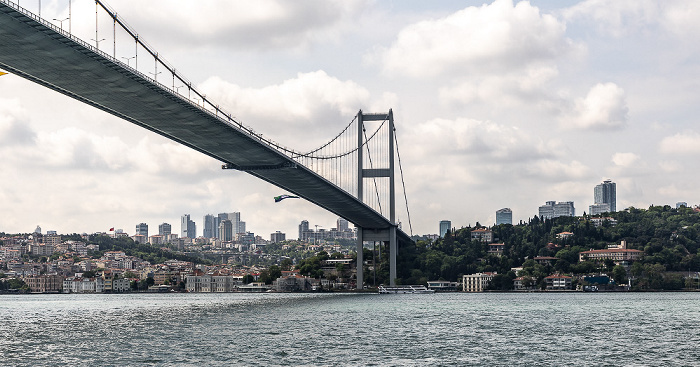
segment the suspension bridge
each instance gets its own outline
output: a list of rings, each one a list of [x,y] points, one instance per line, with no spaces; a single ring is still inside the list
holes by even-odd
[[[68,17],[50,20],[41,17],[41,0],[31,11],[25,7],[30,0],[18,1],[0,0],[0,68],[87,104],[187,146],[222,162],[222,168],[243,171],[301,197],[355,224],[357,228],[357,289],[363,286],[363,247],[365,242],[384,242],[389,248],[390,285],[394,286],[396,275],[396,256],[400,243],[408,243],[412,239],[396,223],[396,178],[395,161],[399,162],[399,172],[402,184],[403,178],[392,110],[385,113],[358,113],[338,135],[318,148],[303,152],[286,147],[271,140],[242,124],[199,91],[103,1],[95,1],[95,42],[87,42],[72,33],[71,1],[68,0]],[[109,21],[99,23],[100,15]]]

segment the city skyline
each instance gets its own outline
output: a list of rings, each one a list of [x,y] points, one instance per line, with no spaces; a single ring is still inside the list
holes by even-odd
[[[514,223],[536,215],[538,206],[550,199],[578,202],[580,214],[591,204],[591,187],[610,176],[618,185],[617,209],[700,202],[695,185],[695,155],[700,153],[700,131],[697,127],[697,69],[700,4],[690,1],[617,1],[614,6],[600,1],[448,1],[428,4],[353,1],[299,4],[271,1],[260,4],[212,1],[198,7],[185,1],[122,1],[110,4],[140,35],[210,98],[249,126],[284,145],[303,151],[315,148],[336,135],[360,109],[367,112],[394,111],[414,234],[435,233],[435,222],[448,217],[455,226],[494,222],[497,208],[511,207]],[[152,228],[165,221],[177,227],[181,215],[188,212],[197,223],[214,208],[235,208],[246,214],[247,226],[266,236],[279,230],[292,236],[301,218],[331,227],[337,217],[304,200],[274,202],[273,197],[287,193],[243,172],[221,171],[222,163],[12,74],[0,75],[0,170],[6,174],[0,185],[0,231],[26,233],[37,225],[62,233],[107,231],[111,226],[131,231],[142,221]],[[74,0],[72,32],[87,41],[94,37],[95,2]],[[66,19],[66,1],[43,1],[42,15],[48,19]],[[398,220],[410,231],[401,193],[397,195]],[[138,61],[143,73],[156,72]],[[37,3],[22,4],[35,13]],[[241,11],[243,5],[255,8],[256,12]],[[109,41],[99,45],[107,51]]]

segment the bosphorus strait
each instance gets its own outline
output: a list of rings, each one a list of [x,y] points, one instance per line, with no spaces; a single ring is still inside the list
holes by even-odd
[[[365,366],[465,366],[547,365],[552,366],[695,366],[700,357],[696,347],[700,341],[700,293],[512,293],[407,295],[345,294],[228,294],[31,295],[0,297],[0,358],[2,366],[42,366],[46,365],[101,366],[151,365],[156,366]]]

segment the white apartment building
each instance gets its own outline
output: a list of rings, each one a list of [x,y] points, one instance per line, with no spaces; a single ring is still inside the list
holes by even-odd
[[[478,273],[463,276],[463,292],[482,292],[486,289],[497,273],[495,272],[486,272],[482,273]]]

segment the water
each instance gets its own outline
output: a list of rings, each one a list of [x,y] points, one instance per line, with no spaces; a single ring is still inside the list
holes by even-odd
[[[367,366],[510,366],[514,365],[585,366],[700,366],[700,293],[581,293],[475,294],[454,293],[425,295],[326,294],[164,294],[0,296],[0,366],[134,366]]]

